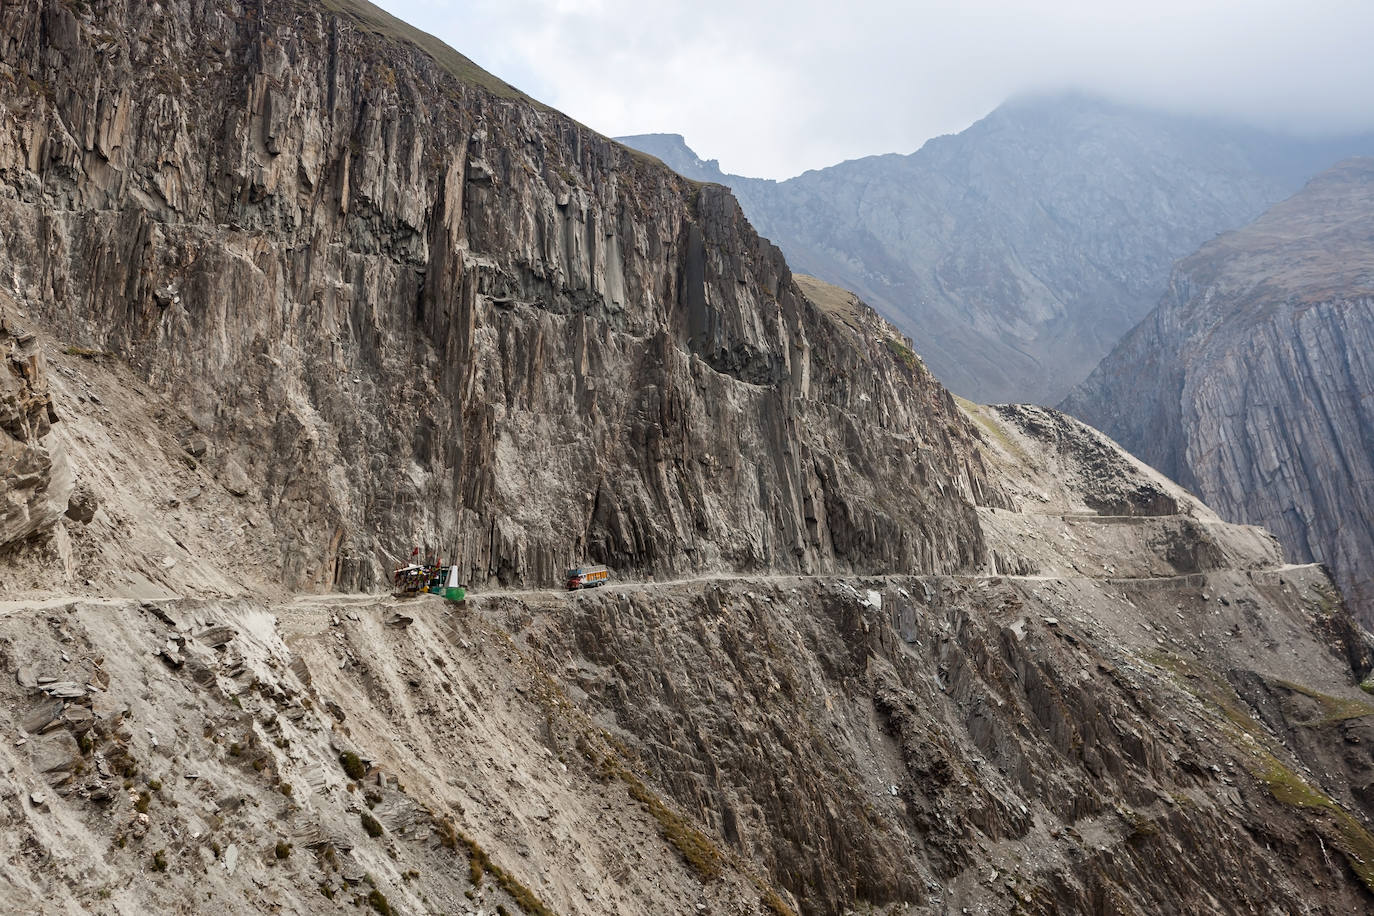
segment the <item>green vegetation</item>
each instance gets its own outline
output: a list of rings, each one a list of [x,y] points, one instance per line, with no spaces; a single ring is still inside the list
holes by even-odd
[[[168,868],[168,862],[166,856],[165,849],[159,849],[153,854],[151,867],[154,872],[166,872]]]
[[[999,444],[1007,452],[1020,462],[1027,465],[1032,464],[1028,454],[1008,436],[1004,429],[987,414],[988,408],[954,394],[955,402],[965,413],[977,423],[978,427]]]
[[[455,850],[459,845],[463,846],[469,857],[470,880],[474,888],[478,887],[486,874],[490,874],[502,890],[510,896],[523,911],[530,916],[554,916],[553,911],[513,875],[492,861],[483,848],[472,838],[458,830],[448,818],[435,818],[435,824],[440,836],[441,845]]]
[[[1340,594],[1332,587],[1321,584],[1313,584],[1309,590],[1316,594],[1316,598],[1306,598],[1305,603],[1323,617],[1329,618],[1336,615],[1342,606],[1342,600]]]
[[[374,887],[369,893],[366,900],[372,909],[383,916],[391,916],[394,912],[384,894],[379,890]]]
[[[1239,696],[1221,675],[1190,660],[1166,653],[1157,653],[1147,659],[1179,677],[1181,686],[1197,697],[1214,705],[1229,724],[1231,737],[1251,746],[1242,762],[1251,775],[1264,784],[1273,798],[1281,804],[1307,809],[1327,815],[1334,820],[1338,847],[1365,886],[1374,892],[1374,837],[1353,817],[1333,800],[1285,765],[1275,753],[1273,739],[1242,705]],[[1278,683],[1318,700],[1328,711],[1328,716],[1351,710],[1348,704],[1363,706],[1356,701],[1343,701],[1288,682]]]
[[[864,334],[863,321],[866,309],[857,297],[850,291],[803,274],[794,274],[793,279],[806,298],[827,316],[859,334]]]
[[[366,774],[366,769],[357,754],[351,751],[347,751],[340,754],[339,760],[346,775],[355,780],[360,780],[364,778]]]
[[[895,338],[888,338],[883,342],[891,354],[910,371],[915,371],[920,361],[914,351],[903,342]]]
[[[139,793],[134,805],[135,809],[138,813],[145,814],[149,811],[151,796],[147,791]]]
[[[384,833],[384,829],[380,822],[368,811],[362,811],[360,817],[362,826],[369,836],[375,838],[379,837]]]
[[[1277,684],[1287,689],[1315,700],[1322,706],[1323,714],[1321,718],[1303,724],[1313,726],[1331,724],[1351,719],[1374,715],[1374,706],[1358,700],[1340,698],[1321,693],[1305,686],[1294,682],[1279,680]]]
[[[761,902],[767,911],[777,916],[796,916],[795,912],[785,903],[777,892],[760,881],[756,882],[761,894]]]
[[[1334,818],[1338,839],[1336,844],[1353,870],[1369,890],[1374,891],[1374,837],[1352,816],[1326,795],[1313,787],[1269,753],[1261,751],[1252,773],[1264,782],[1273,797],[1282,804],[1319,810],[1328,813]]]
[[[541,666],[527,665],[534,684],[534,698],[545,704],[547,722],[561,721],[571,729],[577,750],[608,779],[618,779],[626,784],[629,794],[655,818],[664,837],[703,880],[709,881],[721,876],[728,861],[740,873],[751,880],[759,892],[762,904],[776,916],[797,916],[780,895],[745,864],[731,857],[685,817],[670,807],[647,787],[630,769],[626,761],[633,756],[627,747],[589,720],[570,700],[559,685]],[[514,641],[503,631],[498,634],[514,649]],[[537,913],[526,906],[526,912]]]
[[[80,357],[86,359],[96,359],[111,356],[107,351],[81,347],[73,345],[70,345],[63,348],[62,352],[66,355]]]
[[[641,804],[656,821],[665,840],[676,849],[703,881],[712,881],[719,877],[723,870],[724,856],[721,850],[704,834],[679,813],[668,806],[621,762],[622,754],[615,749],[608,736],[602,735],[603,740],[608,747],[604,750],[599,750],[583,737],[578,738],[579,749],[607,778],[618,779],[626,785],[629,795]]]
[[[470,882],[474,888],[479,887],[484,876],[486,859],[485,853],[478,848],[474,851],[475,843],[469,846],[469,874]]]
[[[459,842],[457,831],[451,820],[444,818],[435,820],[436,829],[439,834],[441,846],[448,849],[456,849]]]
[[[275,845],[274,852],[276,859],[281,860],[287,859],[291,856],[293,849],[293,845],[282,840],[278,840]]]
[[[616,774],[627,785],[630,796],[643,805],[657,822],[664,837],[681,855],[703,880],[710,881],[719,877],[723,869],[723,856],[718,847],[707,837],[680,814],[669,807],[629,771],[620,768]]]

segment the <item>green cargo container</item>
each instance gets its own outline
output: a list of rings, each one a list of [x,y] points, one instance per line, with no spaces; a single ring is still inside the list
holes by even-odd
[[[461,601],[465,599],[465,588],[458,581],[458,570],[456,565],[449,567],[446,583],[440,591],[443,597],[452,601]]]

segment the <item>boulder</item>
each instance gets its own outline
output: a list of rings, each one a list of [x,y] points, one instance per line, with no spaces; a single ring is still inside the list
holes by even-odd
[[[218,476],[221,483],[230,494],[236,497],[244,497],[249,493],[252,483],[247,473],[239,462],[232,457],[226,457],[222,465]]]
[[[69,499],[65,512],[67,518],[84,525],[90,523],[99,507],[99,500],[88,484],[83,481],[77,484]]]
[[[59,731],[38,738],[29,743],[28,747],[34,769],[43,774],[70,773],[76,769],[82,760],[81,750],[75,738],[66,731]]]

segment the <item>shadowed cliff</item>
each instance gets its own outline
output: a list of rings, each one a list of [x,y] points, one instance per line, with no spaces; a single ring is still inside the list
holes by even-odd
[[[0,339],[8,381],[0,389],[0,771],[0,899],[21,912],[425,913],[695,914],[1297,912],[1344,914],[1369,908],[1374,879],[1371,645],[1318,565],[1288,565],[1266,531],[1229,523],[1091,428],[1049,409],[962,403],[933,380],[907,340],[852,293],[791,273],[720,186],[694,184],[546,109],[364,3],[30,2],[0,7]],[[465,604],[385,593],[387,568],[416,541],[457,560],[473,587]],[[590,593],[557,588],[564,563],[607,560],[613,579]]]
[[[1300,192],[1243,229],[1223,235],[1177,265],[1167,296],[1063,405],[1198,494],[1227,517],[1264,525],[1276,533],[1295,560],[1327,562],[1366,621],[1374,620],[1374,407],[1374,360],[1374,160],[1354,158],[1316,177]]]

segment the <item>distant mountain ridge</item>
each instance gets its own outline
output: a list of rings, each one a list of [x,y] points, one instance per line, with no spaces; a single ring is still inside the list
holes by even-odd
[[[1374,356],[1374,158],[1348,160],[1313,179],[1303,190],[1242,229],[1221,235],[1178,264],[1164,299],[1061,405],[1196,493],[1230,519],[1271,527],[1296,561],[1329,563],[1347,596],[1369,623],[1374,617]]]
[[[854,290],[908,334],[935,374],[954,390],[975,400],[1056,402],[1088,374],[1114,343],[1159,301],[1172,263],[1218,233],[1244,224],[1299,188],[1307,178],[1350,154],[1374,151],[1374,138],[1303,139],[1213,120],[1160,113],[1074,94],[1011,101],[957,135],[935,138],[911,155],[888,154],[845,162],[779,182],[728,175],[715,160],[701,159],[677,134],[622,137],[620,141],[657,157],[686,177],[730,185],[757,229],[781,247],[793,268]]]
[[[694,180],[715,182],[728,185],[735,182],[754,182],[767,180],[727,174],[721,171],[718,160],[703,160],[688,146],[685,137],[680,134],[643,134],[630,136],[616,137],[617,141],[640,151],[654,156],[679,174]]]

